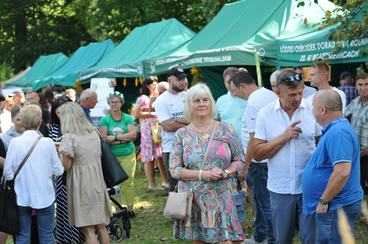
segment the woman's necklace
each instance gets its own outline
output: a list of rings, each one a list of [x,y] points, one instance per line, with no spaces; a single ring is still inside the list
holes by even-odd
[[[204,130],[199,130],[199,129],[195,127],[193,123],[191,124],[195,131],[199,136],[201,140],[202,138],[202,141],[204,141],[209,138],[209,133],[211,126],[212,128],[213,120],[211,120],[211,122],[209,126]]]

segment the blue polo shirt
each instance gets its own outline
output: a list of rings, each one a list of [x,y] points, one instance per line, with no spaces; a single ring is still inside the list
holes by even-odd
[[[239,138],[241,138],[241,131],[242,119],[247,102],[247,101],[239,97],[235,96],[232,96],[229,91],[228,93],[218,98],[216,104],[217,118],[222,121],[231,124],[234,128]]]
[[[351,171],[348,180],[342,190],[329,204],[330,210],[335,210],[341,207],[351,204],[360,200],[363,198],[363,192],[360,183],[360,150],[359,141],[354,130],[346,118],[341,117],[326,125],[322,131],[322,136],[313,155],[308,162],[304,170],[302,179],[303,195],[303,213],[308,214],[314,214],[318,203],[326,187],[333,170],[334,165],[343,162],[348,162],[352,163]]]

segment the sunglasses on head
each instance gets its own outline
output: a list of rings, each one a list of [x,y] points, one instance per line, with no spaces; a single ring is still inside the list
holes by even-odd
[[[296,74],[286,76],[284,79],[286,82],[291,83],[295,83],[301,81],[302,79],[301,75],[297,73],[294,73]]]

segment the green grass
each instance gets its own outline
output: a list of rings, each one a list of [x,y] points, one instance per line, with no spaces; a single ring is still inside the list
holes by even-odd
[[[134,209],[137,215],[134,219],[131,220],[132,226],[130,239],[126,239],[119,243],[136,244],[149,244],[162,243],[160,244],[178,243],[182,244],[191,243],[188,241],[183,241],[173,240],[172,229],[172,223],[170,220],[163,218],[163,209],[167,198],[163,191],[149,192],[146,189],[147,182],[144,175],[143,170],[139,167],[135,180],[136,192],[136,196],[134,204]],[[356,229],[356,243],[361,244],[368,243],[368,226],[366,222],[361,219],[358,222]],[[247,218],[247,224],[250,225],[253,218],[253,214],[249,202],[246,206]],[[252,228],[246,228],[245,232],[249,237],[252,233]],[[295,236],[294,243],[300,243],[299,238]],[[6,244],[12,244],[13,242],[9,240]],[[157,181],[160,182],[160,178],[156,176]]]

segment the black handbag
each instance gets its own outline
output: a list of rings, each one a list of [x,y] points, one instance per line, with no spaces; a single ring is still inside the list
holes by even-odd
[[[103,175],[106,185],[109,189],[125,181],[129,178],[127,174],[121,166],[117,159],[112,152],[109,145],[100,137],[101,145],[101,150],[102,154],[101,156],[101,160]]]
[[[3,177],[0,184],[0,231],[9,234],[15,235],[19,233],[20,227],[19,222],[19,218],[16,194],[14,188],[14,182],[16,177],[23,166],[31,154],[36,145],[42,137],[39,137],[32,146],[18,168],[14,175],[14,179],[10,181],[6,181]]]

